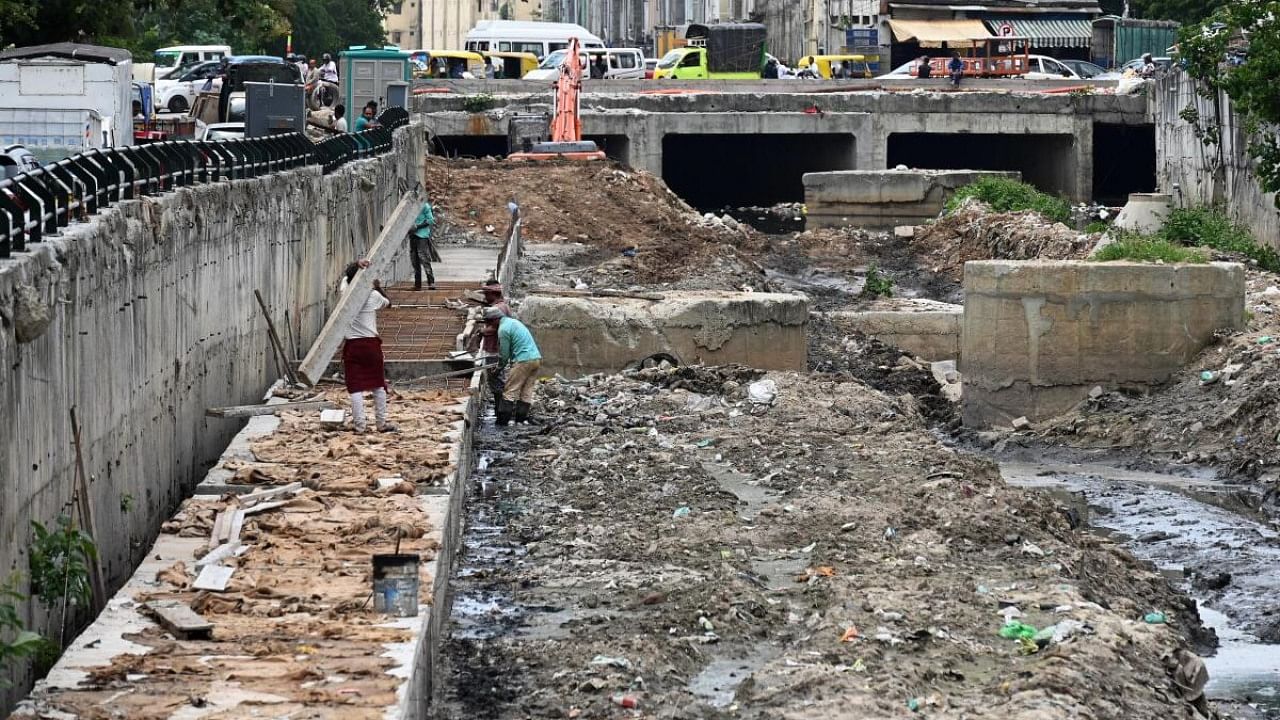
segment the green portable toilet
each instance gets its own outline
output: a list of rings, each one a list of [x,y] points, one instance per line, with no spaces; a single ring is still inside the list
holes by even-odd
[[[380,112],[385,106],[388,84],[395,82],[409,82],[411,78],[410,54],[395,46],[373,49],[362,46],[353,46],[339,54],[339,68],[342,93],[348,116],[353,119],[359,115],[365,104],[371,100],[378,102]]]

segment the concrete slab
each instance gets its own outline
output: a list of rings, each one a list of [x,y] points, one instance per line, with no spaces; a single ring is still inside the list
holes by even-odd
[[[955,190],[982,177],[1005,177],[1021,180],[1021,173],[1009,171],[962,170],[861,170],[807,173],[803,177],[806,211],[806,228],[837,227],[849,226],[888,230],[900,226],[918,225],[937,217]]]
[[[963,306],[922,299],[892,299],[879,301],[866,310],[833,312],[825,314],[838,328],[859,331],[929,361],[958,360],[961,352],[961,325],[963,313]]]
[[[1238,329],[1244,324],[1245,273],[1242,265],[1234,263],[1175,265],[1127,262],[1033,261],[984,261],[966,263],[964,270],[965,304],[962,325],[961,370],[964,376],[963,420],[970,426],[1006,425],[1022,415],[1033,422],[1061,414],[1088,396],[1091,388],[1146,387],[1164,381],[1193,359],[1218,331]]]
[[[499,246],[443,245],[438,248],[442,260],[433,267],[437,280],[442,282],[461,281],[472,283],[477,287],[486,279],[495,275],[498,262]]]

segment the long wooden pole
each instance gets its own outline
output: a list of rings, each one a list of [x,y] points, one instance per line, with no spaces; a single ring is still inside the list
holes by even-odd
[[[288,355],[281,341],[264,300],[259,290],[255,289],[254,293],[267,324],[269,337],[283,372],[292,386],[298,384],[298,378],[290,363]]]
[[[70,417],[73,433],[76,466],[75,471],[76,502],[81,525],[97,547],[98,539],[92,509],[92,502],[89,490],[87,476],[84,466],[80,426],[74,405],[70,410]],[[88,564],[93,595],[94,609],[95,614],[105,605],[106,596],[105,585],[99,551]]]

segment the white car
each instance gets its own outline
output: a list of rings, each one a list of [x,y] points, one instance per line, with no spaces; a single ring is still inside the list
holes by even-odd
[[[1032,80],[1055,79],[1082,79],[1070,67],[1051,57],[1040,55],[1028,55],[1029,71],[1018,77]],[[915,79],[918,60],[913,60],[896,68],[889,73],[878,77],[882,79]],[[939,74],[935,71],[930,79],[946,78],[946,73]]]
[[[218,91],[221,86],[221,61],[207,61],[193,66],[176,78],[157,81],[155,85],[155,106],[176,113],[185,113],[191,108],[198,93],[202,91]]]
[[[197,140],[204,141],[212,141],[238,139],[243,139],[245,136],[245,125],[241,122],[230,122],[226,123],[218,123],[203,125],[200,130]]]

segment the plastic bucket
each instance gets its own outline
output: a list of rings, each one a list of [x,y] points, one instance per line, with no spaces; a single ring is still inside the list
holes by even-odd
[[[418,613],[419,577],[420,556],[416,554],[375,554],[372,558],[373,573],[372,578],[374,607],[375,611],[399,617],[415,617]]]

